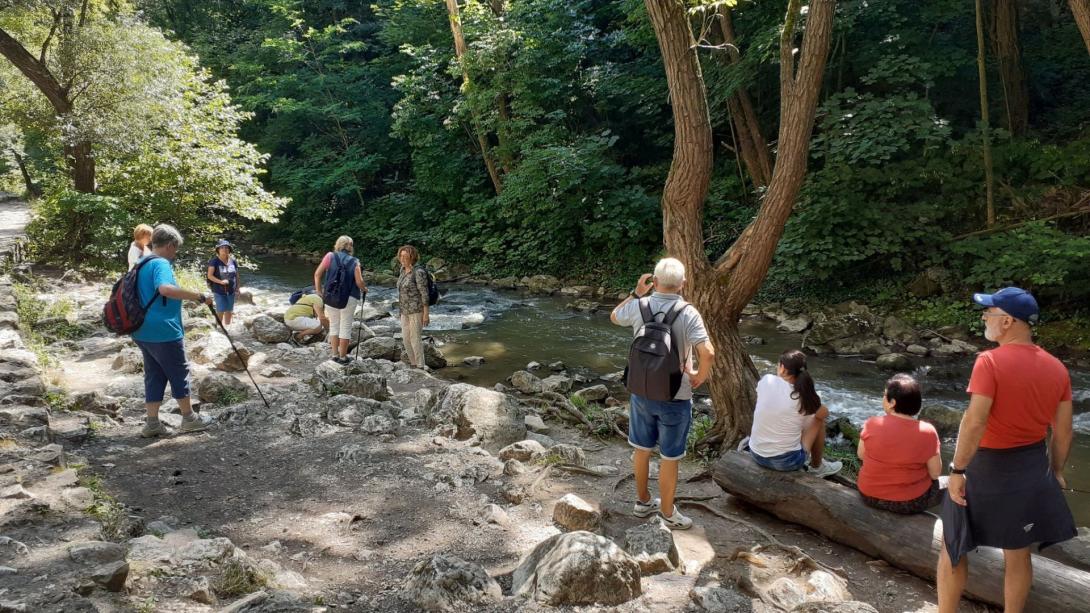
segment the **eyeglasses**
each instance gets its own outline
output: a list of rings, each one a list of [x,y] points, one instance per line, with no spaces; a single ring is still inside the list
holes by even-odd
[[[984,312],[986,313],[982,313],[981,317],[1011,317],[1011,316],[1005,313],[988,313]]]

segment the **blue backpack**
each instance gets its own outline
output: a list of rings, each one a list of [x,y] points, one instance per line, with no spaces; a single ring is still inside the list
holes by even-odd
[[[293,305],[297,303],[303,296],[315,293],[312,286],[307,286],[292,293],[289,298],[289,304]]]
[[[351,295],[355,282],[354,275],[358,260],[344,252],[337,252],[333,254],[330,267],[326,272],[324,291],[324,301],[327,306],[338,309],[345,308]]]

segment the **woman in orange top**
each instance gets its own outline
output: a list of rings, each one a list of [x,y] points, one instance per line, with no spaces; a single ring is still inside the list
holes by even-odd
[[[862,431],[856,455],[864,462],[859,474],[858,487],[865,503],[871,507],[904,514],[919,513],[941,502],[941,495],[937,479],[942,471],[940,439],[934,427],[915,418],[921,407],[922,400],[919,383],[908,374],[897,374],[888,380],[883,397],[884,415],[868,419]]]

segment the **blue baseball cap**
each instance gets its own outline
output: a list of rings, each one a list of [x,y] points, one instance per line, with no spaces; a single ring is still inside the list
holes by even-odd
[[[977,293],[973,295],[974,302],[985,307],[997,307],[1013,317],[1031,324],[1036,324],[1039,317],[1039,308],[1036,300],[1028,291],[1015,287],[1006,287],[992,294]]]
[[[221,239],[216,243],[215,250],[217,250],[222,247],[228,247],[233,253],[233,246],[227,239]]]

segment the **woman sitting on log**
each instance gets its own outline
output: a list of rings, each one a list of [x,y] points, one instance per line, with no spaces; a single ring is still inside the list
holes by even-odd
[[[781,471],[793,471],[805,468],[818,477],[827,477],[837,473],[842,467],[842,462],[825,462],[822,457],[825,443],[825,424],[829,411],[822,403],[815,389],[814,382],[806,367],[806,355],[798,350],[788,350],[781,354],[776,375],[766,375],[758,382],[757,398],[752,431],[747,443],[754,460],[763,467]]]
[[[897,374],[888,380],[883,397],[884,415],[869,418],[863,428],[857,450],[858,457],[863,461],[858,480],[858,488],[866,505],[876,508],[902,514],[918,513],[941,503],[941,494],[937,480],[942,470],[940,439],[934,427],[915,418],[921,407],[921,395],[919,383],[908,374]]]

